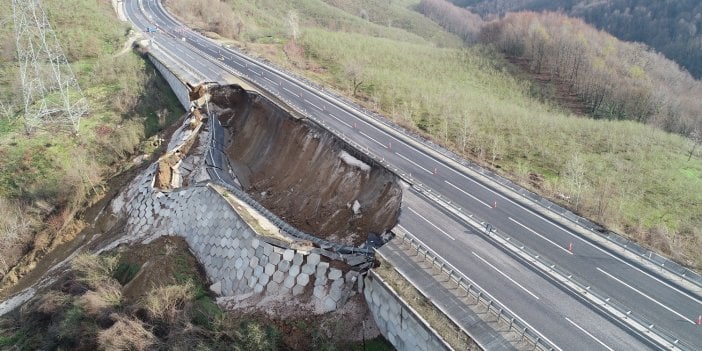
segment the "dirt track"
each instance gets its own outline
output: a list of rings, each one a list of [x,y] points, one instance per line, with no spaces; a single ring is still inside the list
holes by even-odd
[[[395,175],[383,168],[374,165],[362,155],[349,148],[332,134],[308,120],[297,120],[284,110],[265,98],[234,86],[215,88],[212,92],[212,102],[222,109],[220,119],[223,125],[227,126],[231,136],[227,151],[235,172],[243,187],[255,198],[272,211],[299,229],[336,242],[356,245],[365,241],[369,232],[383,234],[395,225],[399,214],[402,190]]]

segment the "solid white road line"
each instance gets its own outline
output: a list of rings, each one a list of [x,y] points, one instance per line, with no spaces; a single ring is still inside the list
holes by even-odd
[[[237,61],[232,59],[232,60],[231,62],[241,67],[244,67],[244,65],[243,65]]]
[[[670,284],[647,272],[638,267],[635,266],[621,258],[603,249],[598,246],[593,244],[574,233],[568,230],[564,229],[557,225],[547,220],[546,222],[577,239],[583,242],[592,246],[601,252],[609,256],[635,270],[649,277],[671,289],[672,289],[686,297],[698,303],[702,303],[702,299],[694,296],[682,290],[675,286]]]
[[[395,154],[409,162],[423,170],[431,174],[433,174],[433,171],[429,170],[430,169],[425,168],[417,163],[402,155],[396,152],[395,153]]]
[[[316,105],[309,100],[307,99],[303,99],[303,101],[313,106],[319,110],[322,111],[324,110],[320,107]]]
[[[702,302],[702,300],[691,295],[664,281],[618,257],[594,244],[584,239],[578,235],[555,224],[533,210],[525,207],[505,196],[491,189],[479,182],[460,172],[449,166],[445,167],[449,169],[460,176],[480,186],[503,199],[534,215],[544,221],[567,233],[585,243],[595,248],[609,256],[646,275],[660,283],[697,302]],[[397,138],[393,135],[387,133],[373,124],[364,120],[363,118],[358,118],[352,115],[353,117],[384,134],[386,134],[392,139],[406,145],[416,152],[432,161],[437,162],[434,157],[414,148],[414,147],[403,140]],[[425,168],[420,166],[402,155],[397,155],[427,171],[433,173]],[[350,127],[348,123],[342,121],[334,116],[334,118]],[[287,91],[299,97],[300,96],[285,88]],[[236,64],[243,67],[240,63],[233,61]],[[341,109],[341,111],[347,113],[345,110]],[[566,250],[567,253],[572,253]],[[545,239],[543,236],[539,235],[540,236]]]
[[[301,96],[296,93],[290,90],[283,86],[283,90],[284,90],[298,97],[298,98]]]
[[[439,227],[437,226],[426,218],[411,208],[409,207],[406,208],[428,223],[439,231],[443,234],[450,238],[451,240],[455,240],[455,238]]]
[[[545,218],[540,214],[531,209],[527,208],[507,197],[491,189],[468,176],[450,167],[447,167],[452,171],[462,177],[469,180],[477,185],[507,201],[533,215],[545,222],[557,228],[584,243],[592,247],[626,265],[664,285],[693,300],[702,304],[702,300],[668,283],[632,264],[623,259],[583,238],[579,235],[568,229],[565,229]],[[427,156],[428,157],[433,160],[433,157]]]
[[[558,345],[546,337],[517,314],[510,309],[504,304],[500,302],[489,293],[483,289],[479,287],[490,299],[497,302],[502,305],[504,309],[512,315],[520,319],[523,324],[530,330],[535,332],[538,336],[552,345],[556,349],[554,350],[563,351]],[[413,234],[401,225],[397,223],[397,227],[410,234],[414,237],[415,240],[425,247],[430,247],[427,245],[418,238],[418,236]],[[457,268],[453,267],[449,262],[448,265],[460,272]]]
[[[271,83],[275,85],[279,85],[279,84],[272,80],[267,77],[264,76],[264,80],[265,79]]]
[[[562,250],[571,255],[573,255],[573,253],[562,246],[556,243],[540,234],[530,228],[519,222],[510,217],[508,217],[509,220],[513,222],[527,230],[538,236],[544,240],[548,242]]]
[[[581,331],[587,335],[600,344],[608,350],[611,351],[616,351],[600,340],[583,328],[571,320],[567,317],[565,317],[566,320]]]
[[[669,311],[687,321],[695,325],[695,321],[692,320],[679,313],[674,310],[637,289],[626,283],[609,273],[605,271],[598,267],[596,269],[602,273],[608,276],[614,280],[636,292],[653,302]]]
[[[361,134],[372,141],[385,148],[387,148],[387,146],[381,143],[375,139],[365,133],[361,131],[358,132]]]
[[[482,204],[490,208],[492,208],[493,207],[489,204],[483,201],[471,194],[467,192],[455,185],[445,180],[445,183],[451,186],[468,196]]]
[[[540,298],[529,290],[503,272],[483,258],[474,252],[471,252],[472,254],[482,261],[487,265],[492,268],[503,276],[511,282],[538,300]]]
[[[348,123],[337,117],[330,113],[329,116],[335,119],[346,126],[351,128],[353,126]]]

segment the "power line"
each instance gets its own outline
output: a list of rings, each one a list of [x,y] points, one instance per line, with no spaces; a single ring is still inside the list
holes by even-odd
[[[39,0],[12,0],[18,59],[20,64],[20,76],[24,100],[25,116],[25,129],[29,134],[38,128],[71,128],[75,133],[79,130],[80,117],[88,113],[88,105],[61,47],[41,5]]]

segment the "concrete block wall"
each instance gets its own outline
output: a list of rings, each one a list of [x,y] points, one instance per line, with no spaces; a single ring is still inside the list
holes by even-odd
[[[452,350],[450,346],[431,329],[427,322],[423,319],[394,292],[391,287],[371,270],[365,279],[363,291],[365,299],[377,325],[383,336],[399,351],[421,351]]]
[[[356,291],[355,287],[359,284],[359,274],[353,271],[344,272],[332,266],[327,256],[334,256],[319,249],[295,249],[281,245],[281,241],[260,235],[236,212],[225,198],[207,182],[169,191],[161,191],[153,187],[156,168],[155,162],[132,182],[128,188],[113,204],[113,211],[123,213],[127,219],[125,227],[127,234],[103,250],[107,250],[118,245],[139,242],[147,243],[163,235],[175,235],[184,237],[195,255],[204,267],[209,279],[213,282],[212,290],[223,296],[233,296],[253,293],[267,295],[306,296],[323,312],[332,311],[342,306]],[[192,135],[184,128],[173,137],[186,142]]]

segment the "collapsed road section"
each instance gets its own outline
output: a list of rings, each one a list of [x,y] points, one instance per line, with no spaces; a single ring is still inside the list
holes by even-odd
[[[308,232],[320,238],[344,245],[359,246],[387,232],[396,224],[400,209],[402,190],[397,177],[389,171],[355,150],[331,133],[309,120],[296,118],[289,112],[257,93],[234,85],[210,87],[210,107],[226,130],[224,144],[230,167],[238,185],[264,206],[301,231]]]

